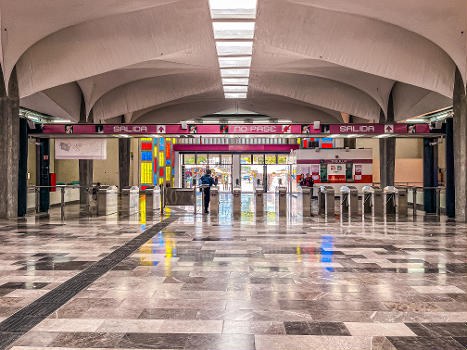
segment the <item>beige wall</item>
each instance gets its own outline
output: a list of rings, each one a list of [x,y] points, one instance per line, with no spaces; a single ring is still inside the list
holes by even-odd
[[[79,161],[76,159],[56,159],[55,161],[56,183],[63,183],[68,184],[74,181],[79,181]]]
[[[94,168],[93,177],[95,183],[100,183],[103,185],[119,185],[119,168],[118,170],[119,158],[118,153],[119,151],[117,138],[107,138],[107,156],[105,160],[94,160],[93,170]]]
[[[423,182],[423,139],[410,138],[404,139],[399,138],[396,142],[396,155],[395,178],[395,182],[400,182],[414,184],[419,184]],[[358,138],[356,144],[357,148],[371,148],[373,151],[373,182],[380,182],[379,165],[379,139]]]

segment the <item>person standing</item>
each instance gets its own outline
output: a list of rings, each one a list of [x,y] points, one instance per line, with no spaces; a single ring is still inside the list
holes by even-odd
[[[305,180],[305,186],[309,187],[313,187],[314,185],[314,181],[311,175],[312,174],[307,173]]]
[[[201,185],[204,185],[203,192],[204,190],[204,213],[209,213],[208,208],[209,208],[210,198],[210,190],[211,186],[216,186],[218,181],[216,177],[215,181],[211,175],[211,170],[207,169],[205,173],[201,178]]]

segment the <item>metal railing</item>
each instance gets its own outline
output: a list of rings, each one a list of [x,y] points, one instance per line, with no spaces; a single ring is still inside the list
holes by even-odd
[[[52,186],[28,186],[27,189],[29,190],[33,190],[35,194],[35,201],[34,210],[36,214],[40,212],[40,189],[60,189],[60,207],[61,219],[64,220],[65,216],[65,208],[66,204],[65,197],[65,189],[85,189],[89,196],[89,200],[86,201],[86,209],[89,215],[91,215],[91,200],[90,200],[93,190],[97,188],[97,186],[86,187],[77,185],[56,185]]]
[[[412,193],[412,203],[413,215],[416,216],[417,208],[417,193],[419,190],[423,191],[427,190],[431,190],[435,191],[435,214],[439,216],[441,215],[441,192],[446,190],[446,188],[441,186],[433,187],[411,186],[407,186],[408,188]],[[426,208],[423,209],[426,211]]]

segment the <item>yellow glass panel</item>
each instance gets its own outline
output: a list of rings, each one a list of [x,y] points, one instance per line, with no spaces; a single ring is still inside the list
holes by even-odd
[[[152,176],[152,162],[147,162],[149,163],[141,163],[141,183],[146,184],[151,184],[153,183]]]
[[[164,152],[159,152],[159,167],[164,167],[165,165],[165,156]]]
[[[163,178],[159,178],[159,185],[163,185],[164,183],[164,179]]]
[[[147,142],[149,142],[147,141],[152,142],[153,139],[151,138],[142,138],[141,141]]]
[[[171,167],[169,166],[167,167],[166,168],[166,181],[169,181],[170,183],[171,177]]]

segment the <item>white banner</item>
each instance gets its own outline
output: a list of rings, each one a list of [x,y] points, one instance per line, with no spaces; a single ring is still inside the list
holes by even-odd
[[[55,139],[55,159],[95,159],[106,160],[106,149],[107,139],[103,138],[68,138],[66,139]]]

